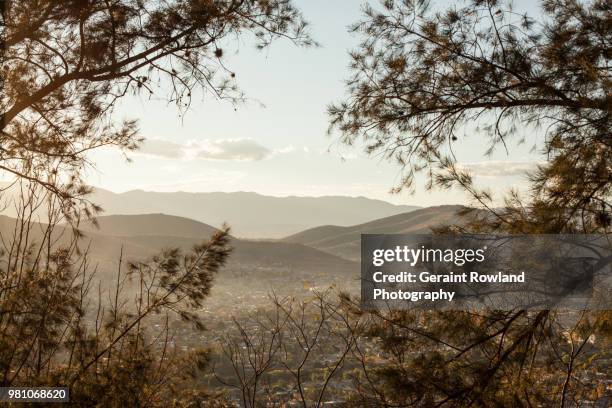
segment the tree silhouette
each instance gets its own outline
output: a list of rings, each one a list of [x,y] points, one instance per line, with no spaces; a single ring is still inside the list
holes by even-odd
[[[416,173],[426,169],[431,185],[446,187],[458,185],[465,189],[482,205],[492,208],[490,193],[475,188],[468,172],[457,167],[452,145],[460,143],[465,125],[475,122],[489,136],[490,152],[501,145],[507,149],[510,139],[528,128],[548,159],[546,164],[532,174],[532,215],[548,213],[546,222],[539,223],[540,232],[595,231],[610,227],[611,123],[612,98],[610,94],[610,3],[605,1],[546,0],[542,2],[544,16],[537,20],[516,12],[500,1],[474,0],[463,8],[452,7],[436,14],[428,13],[427,1],[383,2],[382,12],[370,7],[365,8],[365,20],[352,26],[353,31],[363,34],[364,39],[359,48],[351,54],[352,77],[347,81],[348,97],[344,102],[329,107],[331,129],[339,131],[343,142],[351,144],[360,139],[366,142],[368,153],[380,153],[405,167],[405,178],[398,188],[411,187]],[[515,217],[496,217],[503,227],[516,229]],[[527,228],[536,229],[537,221],[522,213]]]
[[[80,178],[81,170],[87,165],[86,152],[101,146],[115,146],[129,151],[138,147],[137,124],[133,119],[117,124],[110,115],[117,101],[129,93],[158,94],[177,104],[180,109],[187,109],[195,88],[204,89],[219,99],[240,100],[242,96],[235,83],[235,73],[223,64],[223,45],[240,35],[251,35],[261,49],[282,36],[300,45],[313,44],[306,31],[307,25],[296,8],[287,0],[106,0],[102,1],[74,0],[63,1],[43,0],[12,1],[4,0],[0,7],[2,14],[2,92],[0,96],[0,170],[40,184],[54,193],[66,198],[66,213],[73,206],[72,198],[81,198],[89,191]]]
[[[610,233],[612,173],[612,109],[610,51],[612,43],[612,6],[609,1],[542,0],[543,15],[537,19],[515,12],[506,2],[494,0],[472,0],[462,7],[454,5],[433,14],[426,0],[402,1],[382,1],[380,7],[364,6],[365,19],[351,28],[364,37],[358,49],[351,53],[351,71],[345,100],[328,108],[331,132],[338,132],[343,143],[365,142],[367,151],[398,162],[406,174],[396,191],[413,187],[416,173],[426,172],[429,188],[462,187],[484,211],[465,210],[472,215],[461,225],[437,229],[441,233]],[[536,312],[491,310],[458,312],[377,312],[370,333],[381,341],[387,363],[364,367],[355,398],[360,404],[378,406],[565,406],[602,399],[603,391],[593,373],[606,372],[610,337],[610,312],[563,313],[546,310]],[[475,123],[489,137],[489,153],[500,147],[511,149],[510,141],[526,131],[541,148],[546,161],[529,174],[530,190],[527,198],[511,190],[502,207],[494,201],[491,193],[476,186],[470,172],[460,166],[452,148],[461,141],[466,127]]]
[[[243,97],[236,84],[236,74],[223,63],[223,45],[242,36],[251,36],[259,49],[282,37],[301,45],[313,45],[300,12],[287,0],[30,0],[22,1],[1,0],[0,171],[12,175],[19,195],[5,204],[14,206],[18,217],[2,225],[0,255],[0,383],[4,386],[69,386],[72,404],[79,406],[227,406],[200,388],[187,386],[208,363],[208,354],[200,350],[188,355],[179,355],[172,347],[171,318],[191,322],[197,330],[204,328],[196,312],[209,293],[216,272],[222,267],[231,251],[227,227],[187,252],[171,248],[148,260],[128,262],[119,253],[119,266],[112,291],[105,282],[96,284],[95,271],[78,225],[82,217],[93,217],[101,208],[86,199],[91,190],[82,179],[83,170],[90,165],[86,153],[101,146],[113,146],[128,152],[137,148],[140,142],[136,120],[116,123],[111,113],[119,100],[130,93],[156,94],[176,104],[179,110],[186,110],[196,89],[237,104]]]

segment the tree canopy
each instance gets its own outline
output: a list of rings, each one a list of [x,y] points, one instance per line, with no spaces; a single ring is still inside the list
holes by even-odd
[[[75,198],[81,197],[88,191],[80,179],[80,171],[87,165],[86,152],[100,146],[114,146],[127,150],[136,148],[140,140],[137,134],[137,123],[133,119],[118,123],[109,115],[118,99],[132,92],[154,93],[175,103],[182,109],[189,106],[194,88],[204,89],[218,98],[236,101],[242,97],[236,85],[235,73],[223,63],[223,45],[239,36],[251,35],[260,49],[278,38],[286,38],[300,45],[313,44],[307,33],[307,25],[298,10],[288,0],[70,0],[64,1],[42,0],[15,1],[5,0],[0,6],[2,13],[2,92],[0,96],[0,169],[42,185],[54,193],[66,198],[67,209]]]
[[[462,188],[484,212],[468,208],[464,224],[436,228],[438,233],[484,233],[497,232],[517,234],[560,233],[610,233],[612,174],[612,99],[611,86],[612,4],[608,1],[542,0],[542,14],[535,19],[512,9],[507,1],[471,0],[435,13],[425,0],[382,1],[379,7],[365,5],[363,19],[351,28],[364,39],[352,55],[345,100],[329,106],[330,128],[345,144],[365,143],[366,151],[399,163],[406,175],[396,190],[414,187],[416,174],[426,172],[429,188]],[[368,334],[380,341],[386,362],[363,372],[357,394],[362,406],[565,406],[603,399],[603,387],[589,373],[606,371],[610,334],[610,311],[569,312],[549,310],[472,310],[439,312],[375,312]],[[453,150],[470,130],[489,140],[488,153],[528,137],[543,155],[543,163],[528,174],[528,197],[511,190],[501,206],[488,191],[478,187]]]
[[[501,145],[507,148],[511,139],[526,129],[547,159],[547,163],[532,174],[531,206],[547,214],[547,223],[540,223],[540,232],[555,232],[576,230],[593,231],[610,226],[610,201],[612,142],[610,131],[612,104],[610,63],[612,39],[612,5],[607,1],[546,0],[541,3],[543,15],[535,19],[515,11],[506,2],[495,0],[473,0],[461,7],[454,5],[443,11],[432,13],[428,1],[382,1],[380,8],[365,6],[365,18],[351,29],[364,37],[359,48],[351,53],[351,76],[347,82],[348,94],[344,101],[330,106],[331,129],[339,132],[341,141],[351,145],[358,140],[365,141],[368,152],[381,154],[405,167],[405,176],[399,188],[412,187],[416,172],[427,171],[431,186],[449,187],[457,184],[468,190],[478,202],[492,209],[490,194],[475,187],[469,174],[458,167],[452,148],[462,140],[467,125],[478,123],[480,131],[489,135],[490,151]],[[499,223],[509,228],[508,219]]]

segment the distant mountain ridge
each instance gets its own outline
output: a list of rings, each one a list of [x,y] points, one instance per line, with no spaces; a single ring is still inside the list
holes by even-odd
[[[267,196],[252,192],[149,192],[141,190],[134,190],[122,193],[116,193],[96,187],[88,199],[103,208],[103,215],[125,215],[164,214],[187,218],[205,223],[219,229],[225,221],[231,226],[233,235],[244,238],[266,239],[279,239],[304,230],[322,225],[331,224],[342,226],[349,226],[415,210],[421,207],[406,205],[395,205],[385,201],[361,197],[337,196],[305,197],[292,196],[284,197]],[[19,196],[17,186],[9,187],[10,183],[0,183],[0,187],[9,189],[3,192],[3,204],[10,203],[2,209],[1,214],[14,218],[16,214],[10,199]]]
[[[185,217],[219,227],[225,222],[229,223],[235,236],[246,238],[281,238],[309,228],[327,224],[345,226],[358,224],[388,216],[409,212],[419,208],[415,206],[395,205],[384,201],[360,197],[331,196],[315,197],[273,197],[250,192],[238,192],[226,193],[222,192],[200,193],[175,192],[169,193],[135,190],[122,193],[114,193],[107,190],[97,188],[90,199],[103,207],[105,215],[119,214],[128,215],[150,213],[160,213]]]
[[[282,239],[286,242],[297,243],[309,246],[346,259],[358,261],[360,257],[360,244],[361,234],[408,234],[429,233],[433,227],[462,222],[457,212],[465,207],[458,205],[446,205],[430,207],[379,219],[370,222],[347,227],[331,225],[322,226],[306,230]]]

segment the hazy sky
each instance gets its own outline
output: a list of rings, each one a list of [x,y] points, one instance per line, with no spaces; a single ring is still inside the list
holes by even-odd
[[[347,26],[360,18],[362,1],[356,0],[297,0],[298,4],[311,24],[312,34],[322,47],[303,50],[286,41],[280,41],[264,51],[256,51],[248,38],[232,45],[233,49],[226,49],[225,64],[236,72],[238,84],[250,100],[236,109],[230,103],[217,101],[210,95],[196,95],[189,110],[184,117],[179,117],[177,108],[171,104],[138,96],[128,97],[116,111],[116,118],[138,118],[142,136],[148,139],[141,153],[131,154],[132,163],[127,163],[118,151],[104,150],[92,156],[97,165],[95,171],[90,171],[88,179],[92,184],[117,192],[138,189],[157,191],[251,191],[276,196],[299,195],[317,196],[324,195],[366,196],[404,204],[430,205],[466,202],[461,192],[425,192],[421,185],[415,194],[390,195],[387,191],[397,183],[400,169],[375,157],[366,157],[359,148],[347,148],[339,145],[326,133],[328,125],[326,107],[329,103],[340,100],[344,94],[343,80],[348,77],[348,51],[357,45],[359,38],[347,32]],[[477,181],[498,191],[523,184],[522,172],[540,158],[529,150],[533,144],[511,148],[510,155],[500,149],[491,159],[483,156],[486,146],[483,137],[473,130],[466,130],[466,136],[457,143],[456,152],[461,162],[466,163],[475,171]]]

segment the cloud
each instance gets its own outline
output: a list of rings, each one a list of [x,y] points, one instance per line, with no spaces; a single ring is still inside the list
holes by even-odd
[[[287,154],[292,153],[298,150],[295,146],[290,145],[282,148],[278,148],[273,150],[273,154],[276,155]],[[308,148],[303,148],[306,149]]]
[[[294,150],[290,148],[277,149],[273,151],[262,145],[252,138],[240,138],[238,139],[231,139],[192,141],[185,144],[176,143],[171,141],[159,139],[146,139],[137,153],[152,156],[170,159],[184,159],[188,160],[195,159],[234,161],[259,161],[271,157],[272,155],[288,153]]]
[[[196,147],[200,148],[195,157],[216,160],[252,161],[257,161],[262,160],[270,156],[273,151],[261,145],[253,139],[247,138],[244,139],[227,139],[208,142]]]
[[[180,158],[184,157],[185,153],[184,151],[185,147],[179,144],[169,141],[158,139],[146,139],[137,152],[146,155],[157,156],[167,158]]]
[[[542,163],[538,161],[487,161],[483,162],[460,163],[457,167],[470,171],[474,176],[489,177],[496,177],[519,176],[525,175],[526,172],[535,170],[536,166]]]

